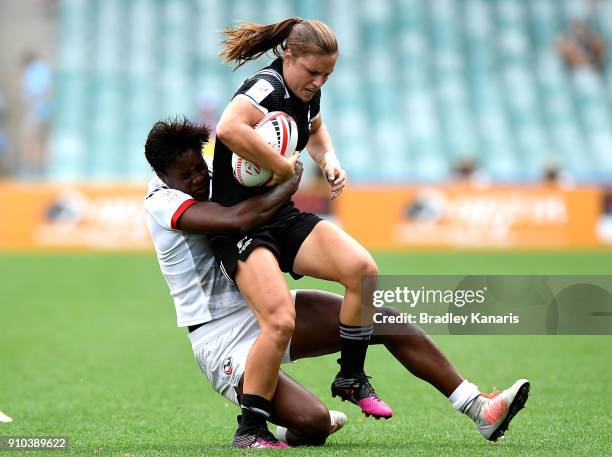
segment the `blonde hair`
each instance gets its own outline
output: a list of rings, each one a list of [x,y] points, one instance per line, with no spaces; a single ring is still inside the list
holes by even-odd
[[[223,33],[227,37],[221,42],[225,48],[218,54],[224,57],[223,63],[236,62],[235,70],[248,61],[254,60],[271,50],[279,58],[287,48],[297,57],[306,54],[315,53],[329,55],[338,54],[338,47],[336,37],[326,24],[318,20],[303,20],[298,17],[292,17],[273,24],[265,25],[250,23],[242,23],[234,28],[228,27]]]

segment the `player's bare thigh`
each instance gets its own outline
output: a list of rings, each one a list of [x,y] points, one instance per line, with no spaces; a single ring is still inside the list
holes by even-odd
[[[296,273],[309,276],[344,283],[349,282],[354,279],[358,281],[361,276],[367,275],[375,276],[378,272],[375,262],[369,252],[347,233],[327,221],[322,221],[316,225],[300,247],[294,261],[293,269]]]
[[[264,247],[257,247],[245,261],[238,261],[238,267],[236,275],[236,281],[243,296],[253,311],[262,327],[268,323],[288,320],[295,321],[295,312],[292,297],[276,258],[272,252]]]

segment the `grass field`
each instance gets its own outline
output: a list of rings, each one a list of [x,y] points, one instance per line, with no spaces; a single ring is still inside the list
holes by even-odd
[[[194,362],[184,330],[175,328],[174,309],[153,255],[68,255],[4,254],[0,256],[1,285],[0,328],[0,409],[14,418],[14,423],[0,425],[0,435],[64,435],[70,437],[69,455],[163,456],[235,455],[245,453],[229,449],[237,410],[210,389]],[[448,336],[435,338],[460,371],[484,390],[506,387],[520,376],[532,381],[532,393],[527,409],[519,414],[505,438],[494,445],[482,439],[470,421],[452,410],[447,401],[432,388],[410,375],[380,347],[370,351],[367,367],[381,396],[394,408],[396,417],[385,422],[362,418],[354,406],[329,398],[328,387],[337,366],[333,357],[297,362],[286,370],[311,389],[329,406],[346,412],[351,422],[322,448],[291,449],[291,455],[367,455],[386,456],[409,455],[612,455],[612,337],[524,336]],[[612,255],[608,254],[391,254],[376,255],[382,274],[612,274]],[[329,284],[300,280],[299,287],[329,288]]]

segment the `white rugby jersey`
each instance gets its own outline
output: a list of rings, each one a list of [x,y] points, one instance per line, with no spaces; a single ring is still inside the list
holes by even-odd
[[[197,202],[190,196],[178,190],[169,188],[156,176],[149,182],[148,193],[144,201],[147,224],[152,237],[161,271],[165,278],[175,305],[178,327],[185,327],[221,318],[247,305],[236,287],[229,284],[218,267],[205,235],[178,230],[176,226],[178,220],[185,210]]]

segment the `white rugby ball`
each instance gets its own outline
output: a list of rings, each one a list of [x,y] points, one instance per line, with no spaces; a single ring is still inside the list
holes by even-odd
[[[267,114],[255,127],[255,132],[281,155],[286,158],[290,158],[295,152],[298,139],[298,133],[297,126],[293,118],[289,115],[280,111],[275,111]],[[271,172],[233,153],[232,156],[232,166],[235,179],[244,186],[249,187],[253,187],[262,185],[272,176]]]

